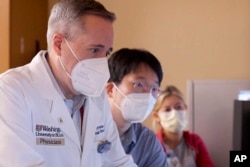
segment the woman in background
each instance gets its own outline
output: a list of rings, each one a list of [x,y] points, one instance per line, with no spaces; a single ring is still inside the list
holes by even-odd
[[[175,167],[215,167],[210,157],[206,147],[203,141],[198,135],[185,130],[187,123],[187,106],[184,100],[182,93],[174,86],[168,86],[158,97],[153,109],[153,119],[156,126],[157,123],[161,127],[157,134],[157,136],[161,142],[164,150],[166,153],[169,165]]]

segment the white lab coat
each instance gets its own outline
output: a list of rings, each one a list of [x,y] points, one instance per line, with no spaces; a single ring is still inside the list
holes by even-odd
[[[45,167],[98,167],[105,166],[109,167],[126,166],[136,166],[133,162],[131,156],[125,154],[121,145],[115,124],[114,125],[105,92],[100,97],[92,98],[87,98],[84,113],[85,125],[84,127],[85,135],[83,143],[83,150],[81,153],[80,141],[76,129],[65,104],[61,96],[55,88],[46,70],[44,62],[45,51],[41,51],[34,58],[30,64],[18,68],[12,69],[0,75],[0,143],[0,167]],[[111,142],[111,150],[105,153],[97,153],[98,144],[103,140],[107,140]]]

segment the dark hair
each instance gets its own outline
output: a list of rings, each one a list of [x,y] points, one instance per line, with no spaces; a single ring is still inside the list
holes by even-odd
[[[141,49],[135,49],[123,48],[119,50],[118,50],[111,55],[108,60],[108,62],[110,73],[110,77],[109,82],[114,82],[118,84],[119,84],[125,75],[131,72],[132,72],[136,71],[140,64],[145,64],[149,66],[156,74],[159,80],[159,86],[162,80],[163,74],[163,73],[161,65],[157,58],[151,53],[149,51]]]

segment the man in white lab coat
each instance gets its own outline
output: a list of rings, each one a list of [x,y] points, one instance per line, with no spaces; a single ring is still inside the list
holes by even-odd
[[[0,166],[7,167],[33,167],[37,166],[56,167],[97,167],[106,166],[110,167],[125,166],[136,166],[130,156],[125,154],[121,145],[117,131],[113,122],[104,88],[109,76],[106,56],[112,51],[113,39],[113,28],[112,24],[115,19],[115,15],[105,9],[103,5],[96,1],[76,0],[60,0],[53,8],[49,19],[47,35],[48,51],[41,51],[33,58],[32,62],[24,66],[9,70],[0,75],[0,98],[1,102],[0,109]]]

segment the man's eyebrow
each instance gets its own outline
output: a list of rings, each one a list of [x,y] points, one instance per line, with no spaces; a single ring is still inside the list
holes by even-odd
[[[89,46],[94,47],[104,48],[104,45],[100,44],[93,44]]]
[[[105,46],[101,44],[93,44],[89,46],[94,47],[105,48]],[[107,50],[110,52],[114,51],[113,50],[113,47],[111,47]]]

